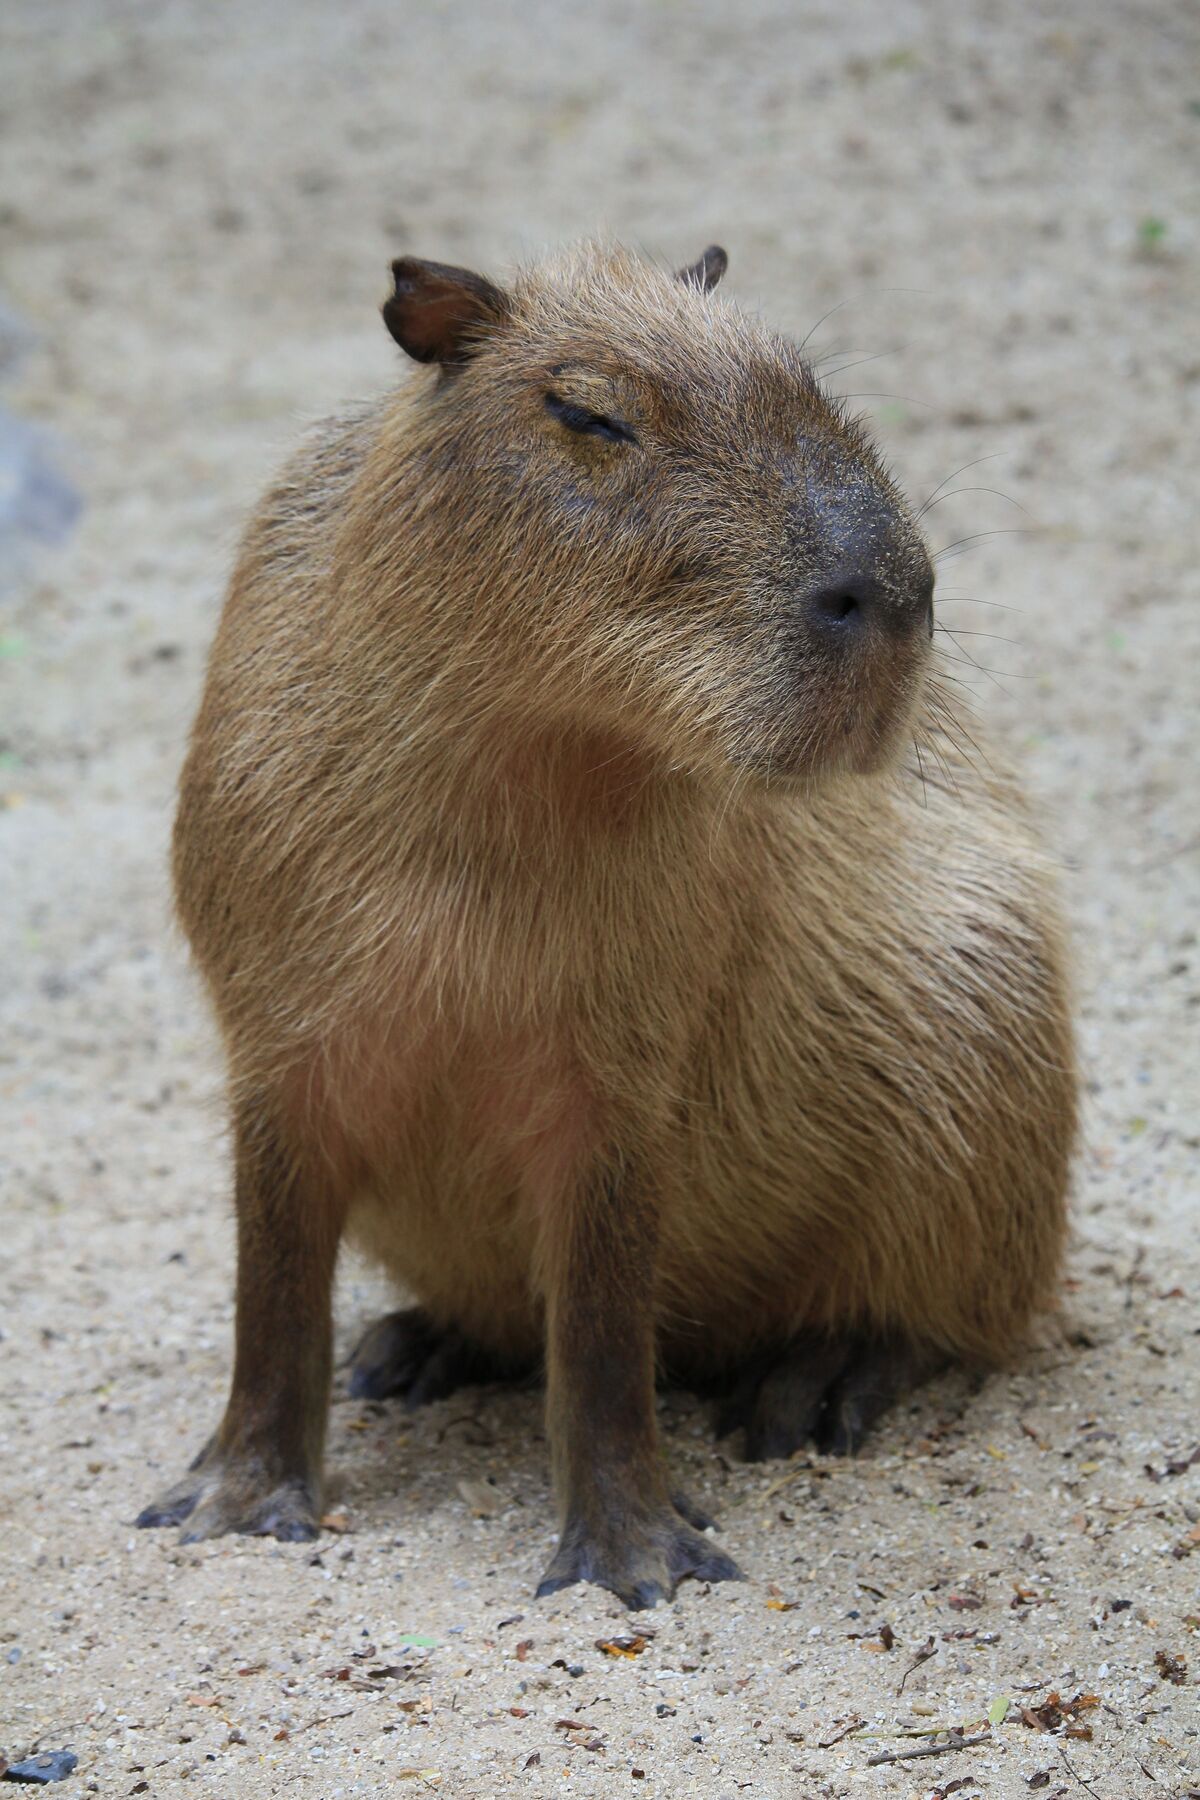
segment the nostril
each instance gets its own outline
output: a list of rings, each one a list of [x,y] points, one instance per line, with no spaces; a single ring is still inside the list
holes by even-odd
[[[835,586],[817,592],[810,597],[809,606],[812,615],[817,622],[851,629],[860,624],[867,609],[865,596],[852,587],[844,586]]]

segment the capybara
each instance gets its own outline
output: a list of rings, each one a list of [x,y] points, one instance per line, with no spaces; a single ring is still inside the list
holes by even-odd
[[[588,1579],[647,1606],[689,1574],[710,1581],[739,1575],[667,1474],[655,1424],[656,1373],[724,1391],[750,1456],[787,1456],[809,1438],[846,1452],[899,1389],[950,1357],[985,1364],[1008,1356],[1056,1285],[1077,1088],[1063,955],[1050,875],[1014,786],[938,674],[931,555],[863,427],[825,393],[801,350],[713,292],[726,263],[716,246],[675,276],[618,247],[592,244],[534,264],[503,286],[465,270],[403,257],[382,314],[418,370],[385,398],[317,429],[258,507],[243,541],[184,769],[174,843],[176,901],[225,1039],[235,1152],[238,1259],[235,1366],[225,1418],[186,1476],[139,1522],[307,1539],[317,1533],[331,1365],[331,1280],[344,1235],[381,1259],[416,1303],[372,1328],[357,1356],[351,1391],[422,1398],[543,1363],[561,1538],[539,1592]]]

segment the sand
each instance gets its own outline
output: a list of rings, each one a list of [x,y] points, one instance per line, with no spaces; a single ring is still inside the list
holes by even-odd
[[[57,433],[59,461],[87,502],[68,544],[0,586],[0,1285],[0,1752],[72,1749],[79,1765],[59,1793],[335,1797],[379,1793],[751,1795],[1180,1796],[1200,1787],[1200,1464],[1197,1199],[1200,1156],[1200,705],[1196,493],[1200,30],[1187,5],[1069,2],[1044,21],[1017,0],[947,3],[433,6],[10,1],[0,18],[0,300],[41,334],[8,403]],[[948,1374],[896,1410],[858,1461],[744,1467],[688,1396],[662,1401],[668,1455],[752,1578],[632,1618],[596,1588],[531,1600],[554,1533],[537,1394],[470,1391],[415,1416],[334,1396],[329,1460],[339,1525],[314,1547],[227,1540],[186,1548],[131,1521],[219,1417],[230,1361],[232,1247],[218,1057],[197,987],[169,920],[164,864],[174,781],[240,519],[304,419],[393,380],[399,358],[376,317],[387,257],[405,250],[489,268],[599,225],[680,263],[715,238],[731,251],[730,291],[784,327],[834,353],[840,391],[860,393],[902,482],[918,498],[962,467],[930,521],[936,545],[997,529],[942,565],[942,618],[954,626],[980,711],[1020,754],[1066,871],[1088,1092],[1062,1333],[986,1385]],[[371,1270],[348,1263],[337,1296],[341,1351],[388,1297]],[[986,1742],[881,1765],[942,1726]],[[1036,1729],[1050,1692],[1079,1703],[1057,1732]],[[642,1631],[637,1653],[610,1655],[596,1641]]]

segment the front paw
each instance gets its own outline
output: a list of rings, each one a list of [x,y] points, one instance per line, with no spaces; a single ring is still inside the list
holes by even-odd
[[[209,1446],[183,1478],[137,1516],[136,1525],[141,1528],[183,1525],[180,1542],[190,1543],[230,1533],[273,1537],[282,1541],[311,1541],[319,1534],[319,1513],[315,1484],[300,1477],[281,1477],[252,1455],[238,1455]]]
[[[583,1512],[569,1516],[553,1558],[536,1592],[539,1599],[583,1580],[608,1588],[632,1610],[655,1607],[659,1599],[672,1597],[679,1581],[687,1577],[709,1582],[745,1579],[737,1565],[688,1523],[677,1504],[667,1504],[646,1515],[589,1519]]]

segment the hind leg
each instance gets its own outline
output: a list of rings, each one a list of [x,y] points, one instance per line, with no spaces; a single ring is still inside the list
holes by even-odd
[[[348,1390],[351,1398],[380,1399],[401,1395],[410,1410],[445,1397],[461,1387],[524,1379],[535,1370],[533,1361],[502,1356],[468,1338],[455,1326],[439,1326],[423,1308],[415,1307],[389,1313],[372,1324],[352,1354]]]
[[[902,1393],[918,1385],[936,1371],[940,1358],[898,1337],[854,1333],[796,1338],[779,1356],[760,1358],[746,1368],[724,1404],[718,1422],[719,1437],[744,1427],[746,1460],[786,1459],[810,1440],[822,1451],[837,1455],[854,1454],[869,1429]]]

